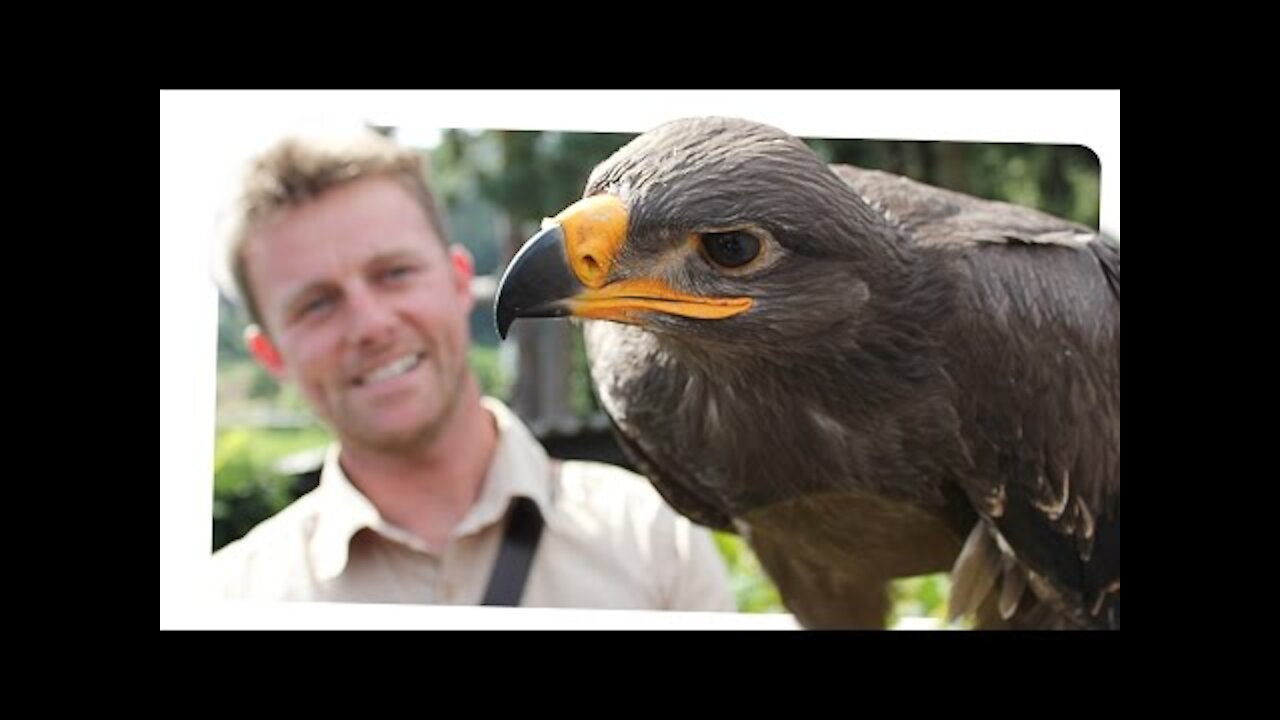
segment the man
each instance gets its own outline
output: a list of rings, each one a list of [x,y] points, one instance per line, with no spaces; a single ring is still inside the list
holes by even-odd
[[[534,548],[525,582],[518,568],[502,594],[524,606],[733,611],[725,569],[707,530],[692,524],[665,505],[647,481],[623,469],[598,463],[551,460],[521,421],[497,399],[484,397],[467,363],[473,265],[465,248],[451,244],[416,153],[372,132],[341,139],[290,137],[257,156],[243,185],[227,247],[234,289],[253,322],[245,336],[253,356],[281,382],[293,382],[334,436],[317,488],[214,555],[215,569],[229,598],[464,604],[485,602],[497,560],[505,569]],[[519,525],[523,545],[503,537],[509,526]]]

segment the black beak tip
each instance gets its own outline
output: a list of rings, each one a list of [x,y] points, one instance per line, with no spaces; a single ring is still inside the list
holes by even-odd
[[[500,306],[495,309],[495,326],[500,339],[505,341],[509,332],[510,327],[515,319],[514,313],[510,312],[508,308]]]
[[[584,289],[571,271],[565,255],[563,229],[555,225],[545,228],[527,242],[510,262],[497,286],[494,302],[495,327],[502,341],[507,338],[512,324],[519,318],[563,317],[570,313],[566,301]]]

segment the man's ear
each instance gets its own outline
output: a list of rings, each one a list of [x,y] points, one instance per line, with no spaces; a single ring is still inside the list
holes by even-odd
[[[474,276],[474,264],[473,259],[466,247],[460,244],[452,244],[449,249],[450,258],[458,290],[465,293],[467,306],[471,307],[473,300],[471,284]]]
[[[282,380],[285,372],[283,361],[278,350],[258,325],[252,324],[247,327],[244,334],[246,345],[257,362],[278,380]]]

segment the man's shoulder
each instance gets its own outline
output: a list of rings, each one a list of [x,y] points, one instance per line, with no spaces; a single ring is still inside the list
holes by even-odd
[[[563,505],[583,520],[583,525],[590,525],[592,542],[599,543],[602,533],[613,550],[613,558],[628,556],[636,559],[659,588],[660,601],[655,606],[675,610],[711,610],[729,612],[736,609],[723,559],[716,548],[712,532],[675,511],[646,477],[624,468],[596,461],[564,461],[561,486]]]
[[[235,568],[253,564],[268,556],[294,555],[314,531],[319,509],[315,490],[305,494],[275,514],[256,525],[243,536],[227,544],[213,554],[214,566],[230,572]]]
[[[562,460],[561,482],[562,491],[581,500],[644,506],[664,503],[662,499],[647,478],[626,468],[593,460]]]
[[[617,527],[638,526],[648,528],[651,532],[668,533],[693,523],[673,509],[646,477],[623,467],[593,460],[567,460],[562,463],[559,487],[562,507],[571,507]]]

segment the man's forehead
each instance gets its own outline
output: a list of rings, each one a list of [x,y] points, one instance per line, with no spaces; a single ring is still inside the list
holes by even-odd
[[[346,241],[282,242],[268,235],[251,237],[246,249],[250,273],[261,279],[300,282],[306,282],[319,277],[344,274],[372,267],[393,260],[408,260],[433,261],[444,257],[444,249],[441,243],[433,237],[420,234],[377,235],[371,234],[363,239]]]

